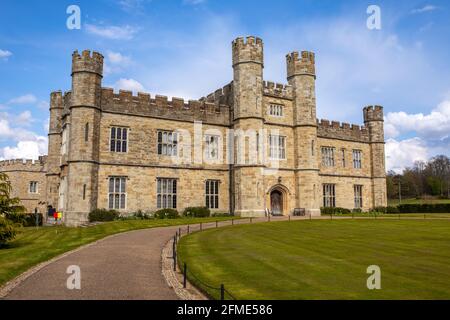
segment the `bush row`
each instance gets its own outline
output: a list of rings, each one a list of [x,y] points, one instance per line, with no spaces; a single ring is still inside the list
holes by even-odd
[[[176,209],[162,209],[155,212],[144,212],[141,210],[126,216],[120,216],[119,212],[115,210],[99,209],[94,209],[89,215],[89,222],[104,222],[118,220],[135,220],[158,219],[173,219],[181,217],[179,213]],[[229,216],[229,213],[213,213],[212,215],[210,209],[205,207],[188,207],[183,211],[182,216],[187,217],[204,217],[215,216],[213,217]]]

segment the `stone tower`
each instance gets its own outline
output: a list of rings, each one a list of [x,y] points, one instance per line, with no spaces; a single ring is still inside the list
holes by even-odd
[[[50,117],[49,124],[48,143],[47,172],[46,176],[47,181],[46,185],[47,205],[50,205],[54,208],[58,209],[58,203],[60,179],[60,172],[61,158],[60,154],[62,122],[63,104],[62,91],[51,92],[50,101]]]
[[[264,216],[264,193],[262,169],[263,167],[260,158],[257,153],[257,146],[259,134],[262,130],[264,121],[263,114],[263,41],[259,38],[250,36],[245,38],[238,38],[232,42],[232,58],[234,74],[233,82],[234,102],[233,114],[235,138],[235,149],[236,153],[233,176],[234,182],[234,192],[235,214],[241,216]]]
[[[316,74],[315,71],[315,56],[313,52],[302,51],[301,55],[297,52],[293,52],[287,55],[287,79],[293,90],[295,156],[297,207],[306,209],[306,214],[316,215],[320,215],[321,197],[319,173],[319,153],[317,139],[317,131],[316,108],[315,85]]]
[[[97,204],[99,149],[101,106],[101,87],[103,68],[103,57],[100,53],[84,50],[81,55],[76,50],[72,57],[72,94],[69,108],[71,113],[70,122],[68,165],[68,179],[67,183],[68,189],[65,212],[65,223],[72,226],[82,221],[87,221],[87,213],[96,208]]]
[[[368,106],[363,109],[364,119],[365,126],[369,129],[370,142],[372,175],[373,207],[382,206],[387,206],[386,174],[385,171],[385,153],[384,128],[383,107],[379,106]]]

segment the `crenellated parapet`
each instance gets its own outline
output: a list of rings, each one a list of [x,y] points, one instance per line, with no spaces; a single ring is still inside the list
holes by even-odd
[[[360,142],[370,142],[369,131],[365,126],[361,126],[354,124],[345,123],[341,123],[336,121],[331,121],[324,119],[317,120],[318,129],[317,134],[320,137],[328,138],[333,139],[339,139],[355,141]]]
[[[47,156],[40,156],[38,160],[24,159],[13,159],[0,161],[0,172],[25,171],[38,172],[42,172],[45,170],[45,166],[47,161]]]
[[[302,51],[300,55],[299,52],[296,51],[291,53],[286,56],[287,68],[287,75],[289,79],[294,76],[303,75],[310,75],[315,77],[316,74],[315,69],[315,53],[307,51]]]
[[[263,91],[264,95],[266,95],[279,98],[288,99],[292,99],[293,97],[293,89],[291,85],[285,84],[281,84],[268,81],[264,81],[263,84]]]
[[[103,66],[104,56],[99,53],[95,51],[91,53],[89,50],[85,50],[81,52],[81,56],[76,50],[72,56],[72,73],[79,72],[91,72],[97,74],[101,76],[103,73]]]
[[[233,54],[232,56],[233,66],[240,63],[248,63],[250,62],[260,64],[262,65],[264,60],[263,53],[263,42],[260,38],[252,36],[244,37],[239,37],[235,39],[232,43],[232,50]]]
[[[383,121],[383,107],[381,106],[368,106],[363,109],[364,119],[365,122],[374,121]]]
[[[225,105],[232,106],[233,104],[233,82],[231,82],[222,88],[218,89],[212,93],[209,94],[204,97],[200,98],[199,101],[204,101],[212,103],[214,103],[217,105]]]
[[[202,121],[209,124],[230,125],[230,107],[223,104],[218,105],[213,102],[209,102],[205,100],[190,100],[186,102],[183,98],[173,97],[170,101],[167,96],[155,95],[153,98],[150,94],[138,92],[136,96],[130,91],[120,89],[119,93],[115,93],[112,88],[102,88],[102,104],[101,108],[103,112],[107,112],[162,118],[169,120],[192,121]]]

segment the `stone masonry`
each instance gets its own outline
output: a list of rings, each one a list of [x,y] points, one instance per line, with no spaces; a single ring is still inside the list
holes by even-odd
[[[187,206],[211,206],[212,212],[230,212],[239,216],[263,216],[267,213],[289,215],[296,209],[311,215],[320,215],[320,208],[329,204],[323,198],[333,198],[334,206],[367,210],[374,207],[386,205],[386,189],[383,120],[383,107],[371,106],[364,108],[364,126],[317,119],[315,86],[316,74],[315,55],[311,52],[292,52],[286,56],[287,84],[278,84],[264,80],[263,40],[255,37],[238,38],[232,42],[233,80],[222,88],[195,101],[141,93],[136,95],[122,89],[117,94],[111,88],[102,88],[103,56],[96,52],[72,53],[72,89],[66,92],[56,91],[51,94],[50,113],[49,152],[41,178],[42,182],[40,201],[62,211],[65,223],[69,225],[78,225],[86,221],[89,212],[96,208],[115,208],[125,215],[139,210],[154,211],[164,207],[174,207],[180,212]],[[333,194],[324,194],[324,185],[334,185]],[[210,181],[216,181],[218,188],[211,187]],[[30,197],[21,193],[25,202]],[[361,198],[356,193],[357,187],[361,192]],[[208,145],[207,139],[215,142]],[[20,181],[27,183],[27,178]]]

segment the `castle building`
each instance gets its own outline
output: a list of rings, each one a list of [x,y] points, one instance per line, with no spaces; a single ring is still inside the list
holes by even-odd
[[[46,162],[46,179],[45,202],[61,210],[66,224],[77,225],[87,220],[88,213],[95,208],[116,209],[125,214],[139,210],[155,211],[161,208],[174,208],[181,212],[185,207],[207,206],[214,212],[230,212],[238,216],[263,216],[268,213],[287,215],[297,211],[320,216],[320,208],[335,206],[363,210],[386,205],[386,187],[383,118],[383,107],[370,106],[363,109],[364,126],[317,119],[315,85],[316,73],[314,52],[292,52],[286,56],[287,85],[264,81],[263,41],[257,37],[237,38],[232,43],[233,80],[226,86],[196,101],[139,93],[135,96],[129,91],[120,90],[117,94],[111,88],[102,88],[103,56],[96,52],[75,52],[72,57],[72,89],[64,94],[60,91],[51,93],[49,139],[49,150]]]

